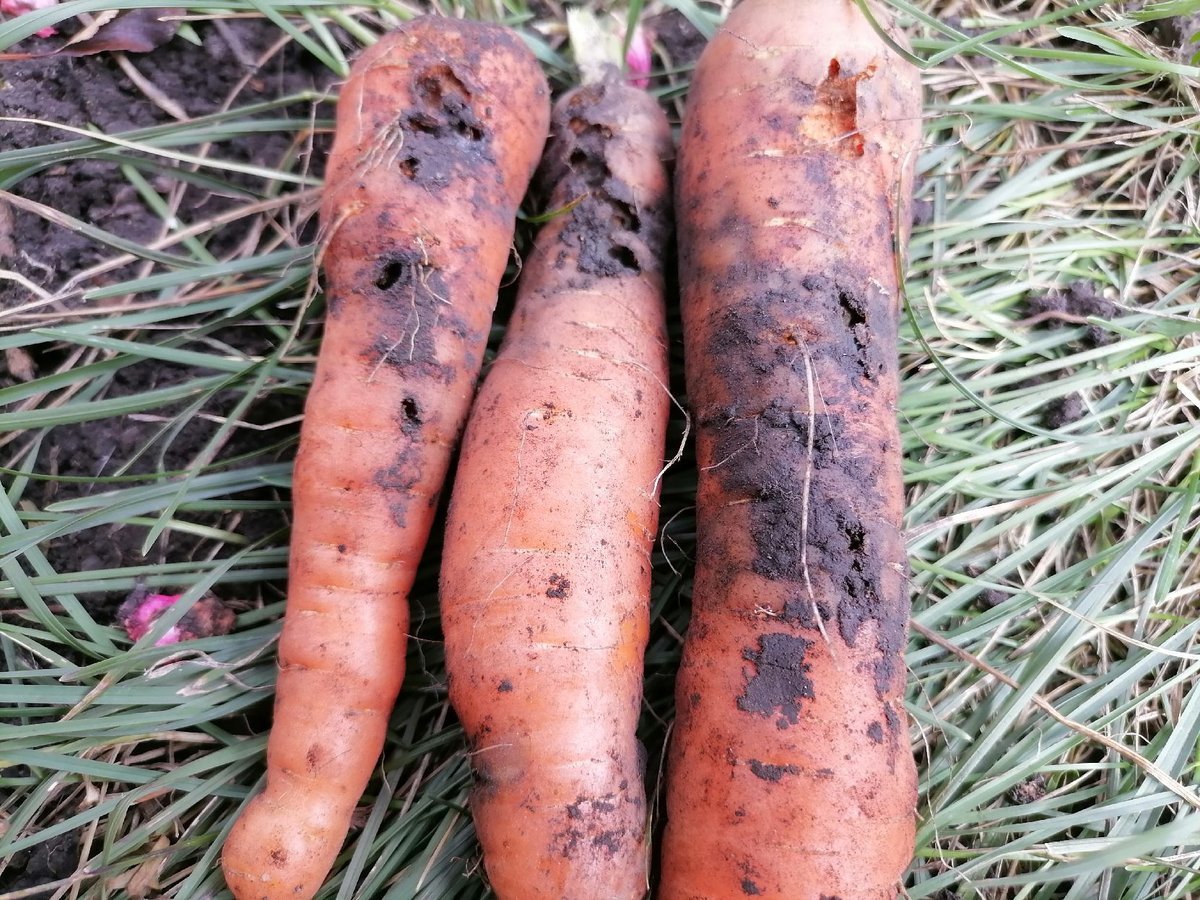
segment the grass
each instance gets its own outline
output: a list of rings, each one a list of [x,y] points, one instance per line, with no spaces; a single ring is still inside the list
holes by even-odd
[[[1198,578],[1200,574],[1200,169],[1197,69],[1150,37],[1147,19],[1200,9],[1200,2],[1114,3],[891,0],[924,67],[927,101],[918,195],[928,213],[911,238],[901,349],[904,383],[901,405],[913,611],[908,702],[922,786],[917,854],[906,885],[910,898],[1180,898],[1200,896],[1200,798],[1195,787],[1200,729]],[[53,144],[0,151],[0,198],[87,234],[108,249],[106,259],[64,282],[27,283],[28,302],[0,312],[0,352],[44,362],[32,377],[0,388],[0,870],[57,845],[75,861],[44,897],[222,896],[218,850],[238,808],[260,783],[285,571],[289,481],[300,407],[320,341],[309,223],[319,181],[307,167],[313,136],[329,131],[332,97],[309,92],[114,136],[59,126]],[[406,682],[383,758],[324,898],[474,898],[488,895],[465,806],[470,778],[460,731],[447,705],[437,619],[434,546],[419,578]],[[666,477],[642,734],[656,793],[691,582],[694,470],[685,461]],[[159,240],[139,245],[18,195],[31,173],[88,159],[120,167],[139,199],[163,218]],[[350,56],[331,29],[361,42],[415,10],[391,1],[352,6],[232,0],[188,5],[195,35],[213,16],[261,15],[340,77]],[[197,598],[211,588],[240,608],[233,635],[155,649],[157,631],[131,646],[95,598],[127,592],[138,579]],[[556,10],[512,0],[445,10],[520,25],[559,88],[574,77]],[[133,424],[148,430],[149,443],[108,460],[97,477],[62,476],[50,450],[64,434]],[[146,562],[65,572],[52,565],[52,541],[103,542],[136,534]],[[0,24],[0,48],[77,13],[108,8],[113,0],[73,0]],[[267,130],[290,136],[292,149],[271,167],[237,161],[232,142]],[[1038,299],[1084,282],[1108,300],[1085,314],[1054,312]],[[722,10],[693,0],[649,0],[643,16],[673,8],[710,33]],[[187,218],[179,201],[183,188],[235,198],[220,215]],[[655,90],[676,116],[687,90],[687,65],[655,79]],[[154,364],[172,376],[132,390],[133,374]],[[246,229],[235,250],[212,251],[230,227]]]

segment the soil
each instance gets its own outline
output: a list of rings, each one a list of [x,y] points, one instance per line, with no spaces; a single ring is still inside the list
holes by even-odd
[[[178,36],[150,53],[126,56],[158,93],[194,117],[218,112],[233,95],[233,107],[329,86],[334,76],[322,63],[292,45],[256,66],[281,34],[274,26],[255,20],[231,20],[219,24],[193,23],[202,43],[198,46]],[[61,57],[6,63],[0,86],[0,115],[45,120],[111,134],[168,123],[174,119],[124,73],[111,53],[77,58]],[[143,201],[115,162],[83,160],[50,167],[26,176],[10,189],[18,196],[44,204],[124,238],[143,243],[158,237],[163,221]],[[44,289],[53,290],[76,273],[111,255],[113,251],[82,235],[49,222],[36,214],[0,204],[0,265],[27,278]],[[282,133],[252,135],[219,145],[221,158],[267,166],[276,165],[289,149],[290,137]],[[74,135],[44,125],[0,121],[0,149],[20,149],[75,139]],[[192,188],[185,194],[179,217],[185,221],[201,219],[220,211],[230,201]],[[16,282],[0,279],[0,311],[30,301],[28,291]],[[208,248],[216,254],[235,245],[241,234],[236,226],[223,231]],[[177,182],[166,173],[150,179],[152,186],[164,196]],[[30,39],[12,50],[45,51],[53,42]],[[307,118],[312,112],[307,106],[272,113]],[[129,271],[111,273],[114,279],[128,277]]]
[[[1101,325],[1085,322],[1090,317],[1113,320],[1121,315],[1120,308],[1103,296],[1097,285],[1084,281],[1075,281],[1063,289],[1028,296],[1025,301],[1030,323],[1039,323],[1052,330],[1074,327],[1080,324],[1088,324],[1078,344],[1086,349],[1109,345],[1118,339],[1118,335]]]
[[[221,24],[196,23],[200,47],[178,36],[152,53],[128,57],[156,90],[194,117],[222,109],[232,94],[234,107],[307,90],[323,90],[334,77],[321,63],[292,48],[273,56],[259,69],[254,64],[278,38],[278,30],[259,21],[237,20]],[[7,64],[0,87],[0,111],[6,116],[42,119],[112,133],[171,122],[170,116],[125,75],[110,54],[79,58],[53,58]],[[165,438],[162,424],[131,416],[54,428],[43,446],[36,470],[56,476],[92,477],[185,469],[213,436],[218,425],[194,414],[178,433]],[[130,240],[144,242],[157,237],[162,221],[140,198],[115,163],[85,159],[33,172],[11,188],[14,194],[54,208]],[[113,254],[109,248],[29,212],[0,205],[0,228],[9,227],[9,234],[0,233],[0,263],[50,291],[79,271]],[[51,542],[45,549],[52,565],[60,571],[85,571],[157,561],[183,561],[205,550],[202,541],[177,534],[145,558],[140,551],[146,534],[140,529],[122,528],[74,534]],[[181,382],[197,373],[178,366],[147,360],[116,372],[105,396],[120,397]],[[277,165],[290,146],[289,135],[255,134],[220,145],[221,157],[268,166]],[[32,147],[63,140],[65,134],[50,127],[18,122],[1,122],[0,148]],[[56,480],[33,481],[26,498],[40,506],[100,489],[99,485]],[[200,219],[219,211],[229,200],[190,188],[184,195],[181,219]],[[39,372],[53,370],[53,352],[40,347],[34,356],[9,357],[0,370],[0,387],[15,381],[17,360]],[[212,336],[247,351],[264,352],[253,344],[262,330],[230,328]],[[262,514],[242,519],[237,528],[242,535],[261,536],[283,525]],[[29,302],[30,294],[16,282],[0,280],[0,310]],[[98,595],[82,598],[100,622],[110,621],[120,596]],[[215,234],[208,248],[219,256],[243,238],[240,226]],[[221,457],[250,452],[258,442],[238,431],[222,450]],[[238,397],[218,394],[201,412],[226,413]],[[295,412],[259,406],[248,418],[262,422]],[[175,183],[164,173],[154,185],[164,195]],[[272,113],[308,117],[312,111],[305,106]],[[155,410],[163,418],[180,411],[180,407]],[[44,44],[29,40],[21,49],[44,49]],[[229,516],[213,516],[211,524],[229,523]],[[114,278],[128,277],[129,271],[112,273]]]
[[[1163,19],[1154,23],[1150,30],[1152,35],[1164,46],[1170,48],[1178,61],[1185,64],[1193,64],[1200,47],[1196,40],[1200,35],[1200,12]]]
[[[219,429],[214,419],[230,411],[240,398],[235,392],[218,393],[172,435],[164,421],[184,410],[184,404],[156,409],[154,418],[124,416],[53,428],[43,444],[36,469],[52,478],[31,482],[25,497],[41,508],[51,503],[106,490],[104,479],[115,474],[132,475],[187,470]],[[43,544],[49,562],[57,571],[80,572],[204,558],[212,548],[210,540],[171,530],[145,555],[141,552],[147,529],[113,525],[72,533]],[[114,399],[180,383],[197,374],[187,368],[149,360],[129,366],[115,373],[106,396]],[[230,529],[252,541],[285,528],[284,517],[277,512],[257,511],[245,513],[188,514],[187,518],[200,524]],[[263,424],[299,413],[301,400],[273,395],[252,407],[244,418],[252,424]],[[112,623],[124,595],[117,592],[79,595],[93,617],[105,624]],[[218,459],[260,452],[260,433],[239,428],[217,454]],[[249,352],[262,352],[264,348],[252,346],[244,331],[236,328],[214,334],[217,338]],[[269,499],[269,490],[259,494],[243,493],[239,499]],[[249,605],[254,598],[245,598],[242,605]]]
[[[8,866],[0,877],[0,892],[13,892],[31,889],[40,885],[66,878],[73,874],[78,866],[79,842],[77,832],[67,832],[14,855],[8,862]]]
[[[161,98],[149,97],[122,70],[111,53],[78,58],[51,58],[6,64],[0,87],[0,111],[4,116],[40,119],[113,134],[174,121],[159,103],[162,96],[193,117],[302,92],[327,90],[335,76],[320,62],[292,44],[278,54],[268,52],[281,33],[274,26],[257,20],[231,20],[220,23],[194,22],[200,46],[178,36],[150,53],[127,56]],[[88,478],[187,469],[219,427],[211,418],[193,414],[179,432],[168,436],[161,420],[183,410],[182,406],[155,410],[157,422],[129,416],[54,428],[43,445],[36,470],[59,478],[32,482],[25,498],[40,506],[103,489],[103,485],[59,480],[62,476]],[[147,242],[159,236],[163,220],[145,204],[115,162],[83,159],[35,171],[10,188],[15,195],[46,205],[132,241]],[[51,291],[79,272],[113,254],[112,249],[35,214],[0,204],[0,265]],[[85,571],[193,559],[209,549],[202,539],[174,533],[143,557],[144,529],[114,528],[75,533],[50,542],[45,549],[51,565],[61,571]],[[199,373],[154,360],[125,367],[114,375],[105,397],[119,397],[176,384]],[[252,134],[218,145],[221,158],[266,166],[277,166],[291,148],[291,137],[283,133]],[[74,138],[46,125],[0,121],[0,147],[11,149],[33,147]],[[184,193],[179,218],[190,222],[211,216],[234,201],[192,187]],[[0,366],[0,387],[18,379],[17,364],[45,373],[57,364],[52,351],[40,346],[33,354],[10,355]],[[253,540],[283,527],[281,516],[258,512],[238,519],[237,532]],[[210,335],[236,348],[261,353],[261,329],[234,328]],[[114,593],[81,597],[98,621],[110,622],[122,597]],[[30,293],[17,282],[0,279],[0,311],[31,301]],[[249,422],[268,422],[300,411],[278,408],[288,402],[275,397],[250,411]],[[207,248],[218,256],[235,247],[245,234],[238,224],[212,235]],[[252,452],[262,439],[242,429],[220,451],[217,459]],[[200,412],[217,416],[228,411],[239,398],[233,393],[215,396]],[[177,183],[166,171],[150,182],[164,197]],[[313,111],[307,103],[270,113],[308,119]],[[41,51],[51,42],[32,39],[13,49]],[[205,524],[231,526],[231,516],[212,514]],[[131,276],[133,269],[111,273],[113,280]],[[12,888],[6,875],[0,877],[0,890]],[[323,154],[317,153],[312,165],[317,171]]]
[[[653,43],[660,47],[664,58],[659,61],[663,64],[678,68],[694,65],[706,43],[704,36],[685,16],[675,9],[669,9],[660,14],[649,17],[645,20],[644,28]]]

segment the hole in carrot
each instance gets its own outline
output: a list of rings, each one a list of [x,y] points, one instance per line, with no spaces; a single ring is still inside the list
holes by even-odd
[[[636,209],[631,205],[613,199],[613,223],[615,228],[629,231],[635,234],[641,230],[641,221]]]
[[[403,261],[395,260],[389,260],[384,266],[382,271],[375,281],[375,286],[381,290],[388,290],[394,287],[403,280],[407,280],[406,275],[406,270],[409,264]]]
[[[846,522],[844,525],[844,532],[847,538],[849,551],[856,555],[864,552],[866,539],[865,531],[860,523],[852,522]]]
[[[402,411],[407,421],[414,424],[421,424],[418,406],[414,398],[405,398],[402,402]]]
[[[411,113],[407,118],[407,124],[414,131],[437,135],[451,131],[472,141],[480,141],[486,136],[481,122],[470,105],[471,92],[449,65],[437,65],[423,71],[415,81],[415,95],[423,107],[423,111]]]
[[[411,178],[416,177],[420,165],[420,161],[415,156],[409,156],[399,162],[399,167],[401,171],[406,177]]]
[[[590,131],[600,136],[604,140],[609,140],[612,136],[612,130],[607,126],[602,124],[590,122],[580,117],[574,117],[569,120],[568,125],[572,132],[577,135],[582,135]]]
[[[634,252],[630,248],[620,245],[614,245],[609,250],[609,256],[631,271],[636,273],[642,270]]]
[[[482,140],[484,135],[483,129],[478,127],[461,118],[454,122],[454,127],[457,133],[475,142]]]
[[[448,90],[468,98],[471,94],[463,82],[448,65],[436,65],[423,71],[417,79],[417,85],[418,93],[432,105],[441,105]]]
[[[422,112],[415,112],[406,117],[405,124],[411,131],[428,134],[437,134],[440,124],[437,118],[428,113]]]
[[[839,289],[838,300],[843,312],[844,319],[848,328],[852,329],[867,324],[867,312],[864,304],[851,292]]]

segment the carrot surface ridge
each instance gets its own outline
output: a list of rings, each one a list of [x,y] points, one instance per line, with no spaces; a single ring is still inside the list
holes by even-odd
[[[899,293],[897,253],[909,229],[912,168],[920,133],[921,96],[918,72],[882,40],[851,0],[744,0],[702,54],[687,99],[676,186],[687,389],[697,432],[697,551],[693,609],[677,684],[677,715],[669,756],[661,900],[752,898],[893,900],[914,849],[916,781],[903,704],[908,597],[902,530],[901,448],[897,426]]]
[[[407,599],[434,517],[436,502],[472,398],[514,232],[515,218],[547,135],[550,94],[538,64],[516,33],[499,26],[429,16],[415,19],[380,39],[355,62],[341,94],[321,211],[327,313],[314,382],[306,404],[293,485],[294,518],[273,727],[267,747],[267,788],[247,806],[226,841],[222,858],[226,880],[239,900],[301,899],[315,895],[343,844],[352,816],[383,748],[390,713],[402,683],[409,616]]]
[[[646,891],[648,856],[643,750],[636,738],[649,619],[651,562],[669,404],[662,259],[668,236],[670,191],[664,161],[672,154],[669,126],[654,99],[613,79],[575,89],[557,102],[541,180],[553,187],[546,209],[554,211],[524,264],[515,313],[470,415],[449,509],[441,579],[441,613],[452,702],[464,726],[476,779],[471,806],[490,884],[500,898],[640,899]]]

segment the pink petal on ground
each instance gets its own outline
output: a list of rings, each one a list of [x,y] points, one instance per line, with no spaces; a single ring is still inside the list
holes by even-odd
[[[645,89],[649,84],[648,76],[651,70],[652,58],[650,43],[640,25],[636,25],[626,55],[626,64],[629,74],[629,81],[633,86]]]
[[[150,594],[140,598],[127,600],[118,613],[121,624],[133,641],[140,640],[149,630],[162,613],[177,601],[181,595]]]
[[[0,13],[11,16],[18,16],[28,12],[56,5],[59,0],[0,0]],[[57,33],[56,29],[52,27],[46,27],[34,33],[39,38],[51,37]]]
[[[155,646],[164,646],[194,639],[226,634],[233,628],[236,615],[216,597],[210,593],[199,599],[184,616],[155,642]],[[182,595],[147,594],[144,589],[134,590],[118,610],[118,621],[132,640],[137,641],[147,633],[166,610],[180,599]]]

